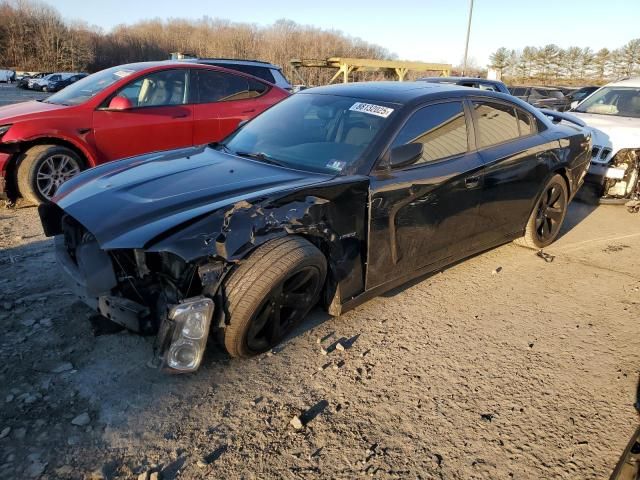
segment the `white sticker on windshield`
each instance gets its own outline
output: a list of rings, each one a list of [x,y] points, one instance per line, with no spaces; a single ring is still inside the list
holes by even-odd
[[[387,118],[394,110],[394,109],[378,105],[358,102],[351,106],[349,110],[361,112],[370,114],[385,118]]]
[[[342,171],[342,170],[346,165],[346,161],[332,160],[331,161],[327,163],[326,167],[337,171]]]
[[[121,70],[114,72],[114,75],[118,77],[123,78],[133,73],[135,71],[131,70]]]

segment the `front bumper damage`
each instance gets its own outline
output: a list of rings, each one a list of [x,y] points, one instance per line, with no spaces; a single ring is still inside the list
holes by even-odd
[[[149,335],[156,334],[153,364],[173,373],[185,373],[197,370],[202,361],[215,309],[214,300],[202,295],[182,298],[177,291],[165,291],[168,287],[155,283],[152,277],[156,275],[148,266],[137,265],[141,278],[133,278],[118,265],[118,259],[112,253],[102,250],[89,233],[82,233],[80,244],[74,244],[69,232],[54,237],[56,256],[59,264],[67,276],[68,282],[78,299],[107,319],[133,332]],[[123,296],[125,292],[138,289],[139,301]],[[122,288],[122,282],[129,283],[132,289]],[[140,259],[141,253],[137,252],[131,257]],[[206,273],[211,276],[211,268],[205,268]],[[141,286],[136,288],[136,281]]]
[[[609,159],[607,159],[611,151],[606,152],[607,149],[601,149],[594,147],[593,159],[585,181],[597,190],[598,196],[607,199],[638,199],[640,195],[640,149],[623,149],[619,151]]]

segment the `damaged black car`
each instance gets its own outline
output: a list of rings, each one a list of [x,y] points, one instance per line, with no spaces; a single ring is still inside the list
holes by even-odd
[[[571,199],[582,183],[591,159],[591,138],[582,128],[555,124],[527,103],[503,94],[438,84],[382,82],[328,86],[306,90],[283,101],[244,125],[220,143],[129,158],[88,170],[64,184],[52,202],[39,206],[45,233],[54,237],[58,259],[82,300],[108,319],[135,332],[156,335],[157,354],[164,368],[185,373],[200,367],[208,337],[220,339],[231,356],[246,357],[267,351],[287,336],[295,325],[319,302],[331,315],[338,315],[391,288],[486,249],[514,240],[532,248],[543,248],[557,237]]]

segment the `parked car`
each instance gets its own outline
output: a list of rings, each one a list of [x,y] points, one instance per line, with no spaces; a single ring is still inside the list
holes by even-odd
[[[288,91],[292,92],[292,86],[283,73],[281,67],[267,62],[252,60],[229,59],[215,58],[186,58],[181,61],[190,62],[216,66],[234,70],[251,75],[266,81]]]
[[[573,102],[579,102],[583,100],[601,87],[595,86],[587,86],[578,89],[566,95],[567,101],[573,106]]]
[[[544,87],[510,87],[510,92],[515,96],[538,108],[551,109],[551,110],[564,111],[569,108],[569,103],[561,90],[556,88]]]
[[[597,195],[603,197],[605,202],[609,200],[622,203],[627,199],[640,199],[640,77],[609,83],[594,92],[569,113],[583,120],[592,130],[593,142],[592,163],[587,180],[595,190]]]
[[[210,330],[216,330],[231,356],[246,357],[266,351],[279,343],[319,300],[335,316],[391,288],[486,249],[512,240],[538,249],[549,245],[558,235],[570,201],[582,182],[590,160],[591,138],[580,128],[554,124],[532,106],[505,94],[426,83],[376,82],[317,87],[294,94],[241,127],[220,143],[130,158],[86,171],[62,186],[54,200],[39,207],[46,236],[56,236],[57,255],[79,295],[103,316],[136,332],[155,333],[164,367],[183,372],[198,369]]]
[[[39,73],[32,75],[25,75],[21,77],[18,81],[16,85],[18,88],[27,89],[29,88],[29,80],[34,79],[39,79],[43,78],[48,75],[50,75],[50,72],[41,72],[43,73]]]
[[[33,78],[28,81],[28,88],[33,90],[40,91],[48,91],[48,87],[49,83],[54,82],[65,80],[77,74],[76,73],[70,72],[59,72],[57,73],[52,73],[44,76],[40,78]]]
[[[72,75],[65,78],[55,79],[50,79],[45,89],[44,90],[48,92],[56,92],[89,75],[85,73],[78,73]]]
[[[12,70],[8,69],[0,69],[0,82],[7,83],[11,83],[15,80],[16,72]]]
[[[506,85],[501,81],[469,77],[423,77],[418,79],[418,81],[423,81],[433,83],[453,84],[463,86],[504,93],[506,94],[510,94],[510,92]]]
[[[89,76],[42,101],[33,101],[0,107],[0,192],[14,199],[18,194],[34,203],[39,203],[52,197],[62,183],[86,168],[133,155],[206,143],[222,139],[237,127],[238,123],[254,116],[289,95],[286,91],[251,76],[215,67],[177,62],[145,62],[110,68]]]

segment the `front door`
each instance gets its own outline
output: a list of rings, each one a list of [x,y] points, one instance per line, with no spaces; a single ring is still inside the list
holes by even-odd
[[[366,288],[371,289],[392,280],[407,276],[419,269],[440,263],[450,258],[457,258],[473,249],[474,239],[477,233],[476,216],[482,193],[483,178],[481,157],[472,149],[473,139],[468,136],[472,126],[461,101],[448,101],[422,107],[413,114],[397,134],[391,148],[409,143],[423,143],[423,156],[414,164],[405,168],[373,171],[370,181],[370,220]]]
[[[97,109],[93,115],[93,128],[96,145],[102,161],[108,161],[144,153],[185,147],[193,145],[193,107],[188,104],[188,69],[176,69],[156,72],[134,80],[119,91],[116,96],[126,97],[131,103],[131,108],[125,110],[111,111],[106,108]]]

